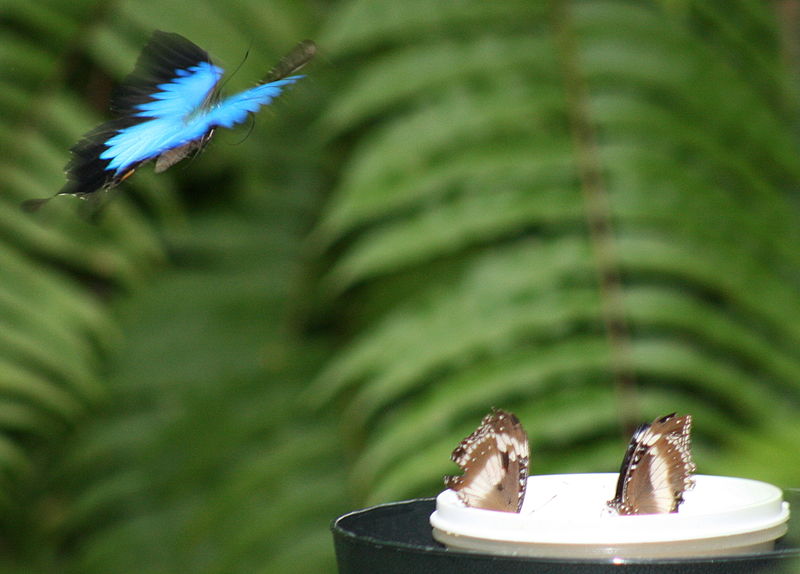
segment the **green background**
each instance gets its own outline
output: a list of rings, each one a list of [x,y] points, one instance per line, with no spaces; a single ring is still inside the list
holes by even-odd
[[[103,573],[333,572],[330,519],[355,507],[439,493],[452,449],[493,405],[516,412],[530,433],[533,473],[615,471],[632,426],[673,411],[694,415],[693,449],[699,473],[737,475],[800,487],[800,164],[798,140],[798,1],[708,0],[615,1],[353,0],[334,1],[0,0],[0,572]],[[113,87],[128,73],[153,28],[180,33],[203,47],[232,74],[224,88],[230,93],[250,86],[301,38],[313,38],[321,48],[304,81],[255,118],[253,127],[218,133],[206,152],[156,176],[148,166],[124,183],[91,222],[79,199],[61,196],[33,215],[19,211],[19,201],[54,194],[63,184],[69,146],[105,118]]]

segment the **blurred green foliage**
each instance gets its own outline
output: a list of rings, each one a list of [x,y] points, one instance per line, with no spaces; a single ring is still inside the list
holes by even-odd
[[[800,241],[797,60],[796,2],[698,0],[620,1],[344,0],[328,3],[269,0],[124,1],[3,0],[0,11],[0,572],[333,572],[329,520],[364,504],[438,493],[451,450],[493,405],[516,411],[530,432],[534,473],[615,470],[623,451],[626,427],[675,410],[695,415],[695,456],[702,473],[743,475],[794,487],[800,480]],[[247,58],[225,89],[245,88],[298,40],[312,36],[322,49],[306,80],[257,117],[252,131],[219,133],[207,152],[158,176],[143,168],[108,201],[96,223],[87,223],[77,199],[59,198],[33,217],[18,210],[19,201],[59,190],[70,145],[107,115],[108,97],[154,28],[181,33],[202,46],[230,71]]]

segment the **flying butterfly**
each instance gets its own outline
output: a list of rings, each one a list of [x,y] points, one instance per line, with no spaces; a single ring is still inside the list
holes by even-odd
[[[459,498],[466,506],[484,509],[508,512],[520,512],[524,498],[529,470],[529,449],[527,436],[519,420],[514,414],[498,409],[492,409],[491,413],[484,417],[479,427],[459,444],[452,453],[451,458],[465,473],[461,476],[446,476],[444,480],[447,487],[456,492]]]
[[[245,121],[248,116],[268,104],[288,86],[300,80],[303,75],[291,75],[311,60],[316,53],[316,46],[310,39],[300,43],[274,67],[257,86],[228,97],[222,97],[219,84],[225,70],[213,64],[207,52],[179,34],[155,31],[142,51],[134,70],[124,81],[112,99],[111,107],[118,117],[103,124],[88,133],[71,149],[72,157],[66,168],[68,182],[56,195],[68,194],[86,198],[97,191],[111,189],[133,174],[141,164],[155,159],[155,172],[160,173],[206,145],[218,127],[229,128]],[[23,203],[25,210],[35,210],[51,198],[29,200]]]
[[[607,503],[608,508],[620,515],[675,513],[683,500],[683,494],[694,486],[693,474],[696,466],[692,460],[690,443],[691,415],[679,416],[673,413],[657,419],[650,424],[643,424],[633,434],[622,463],[616,489],[615,497]]]

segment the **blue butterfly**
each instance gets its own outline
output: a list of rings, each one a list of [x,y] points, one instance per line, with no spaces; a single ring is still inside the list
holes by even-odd
[[[119,117],[101,125],[87,134],[71,149],[72,158],[66,167],[68,182],[56,195],[69,194],[85,198],[98,191],[113,188],[130,176],[143,163],[155,159],[155,172],[159,173],[205,146],[219,127],[229,128],[241,122],[278,96],[285,87],[301,79],[303,75],[290,75],[311,60],[317,50],[315,44],[308,40],[301,42],[271,70],[259,85],[224,99],[218,89],[224,70],[212,63],[207,52],[178,34],[155,31],[139,57],[134,71],[128,76],[112,99],[111,108]],[[35,210],[51,198],[24,201],[23,208]]]

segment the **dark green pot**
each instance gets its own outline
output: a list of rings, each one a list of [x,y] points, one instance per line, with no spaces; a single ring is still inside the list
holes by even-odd
[[[435,507],[435,498],[391,503],[353,512],[337,518],[332,525],[339,574],[574,574],[740,574],[763,573],[800,574],[800,517],[789,520],[789,533],[776,543],[775,549],[767,553],[726,557],[659,560],[631,560],[620,563],[607,560],[578,560],[499,556],[448,550],[433,539],[429,518]],[[800,513],[800,490],[785,491],[785,499]]]

